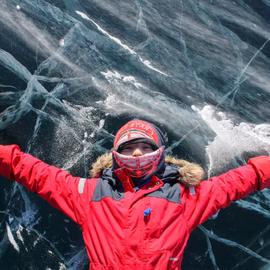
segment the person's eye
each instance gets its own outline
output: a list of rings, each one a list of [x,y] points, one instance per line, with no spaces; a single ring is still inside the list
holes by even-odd
[[[121,152],[125,152],[133,150],[132,149],[132,147],[130,146],[126,146],[128,147],[124,147]]]

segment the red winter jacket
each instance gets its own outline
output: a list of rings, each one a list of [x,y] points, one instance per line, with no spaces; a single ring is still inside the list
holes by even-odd
[[[132,188],[130,180],[120,170],[116,172],[118,180],[113,177],[110,170],[106,170],[102,178],[84,179],[72,176],[63,170],[50,166],[28,154],[22,153],[17,145],[0,146],[0,174],[8,178],[14,179],[49,202],[53,206],[58,208],[81,226],[84,240],[90,261],[90,269],[95,270],[122,270],[126,269],[163,270],[181,269],[181,263],[185,246],[192,230],[205,221],[219,209],[228,206],[232,201],[240,199],[255,191],[270,186],[270,157],[257,157],[249,160],[248,165],[237,168],[221,175],[202,182],[195,188],[186,188],[178,182],[169,167],[167,174],[159,177],[153,176],[151,182],[136,191]]]

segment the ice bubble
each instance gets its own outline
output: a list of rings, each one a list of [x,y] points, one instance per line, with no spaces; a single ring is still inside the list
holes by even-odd
[[[62,39],[59,40],[59,46],[62,47],[65,45],[65,41],[63,37]]]

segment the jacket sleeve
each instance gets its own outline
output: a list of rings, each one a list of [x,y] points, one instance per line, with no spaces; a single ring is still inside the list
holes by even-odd
[[[84,222],[90,198],[90,194],[93,190],[93,185],[87,185],[87,191],[81,192],[85,180],[78,177],[74,177],[65,171],[49,165],[34,157],[28,154],[21,152],[19,147],[16,145],[1,146],[0,147],[0,174],[6,178],[13,179],[25,186],[29,190],[34,192],[47,201],[53,206],[63,212],[80,225]]]
[[[202,181],[200,185],[191,191],[187,189],[183,192],[183,201],[185,202],[184,213],[189,228],[192,230],[198,225],[203,223],[210,217],[216,213],[219,209],[224,208],[231,204],[232,202],[246,197],[253,192],[270,186],[270,157],[266,156],[259,156],[249,160],[247,165],[229,171],[219,176],[213,177],[205,181]]]

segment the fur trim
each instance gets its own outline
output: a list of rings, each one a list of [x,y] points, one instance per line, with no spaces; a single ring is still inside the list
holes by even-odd
[[[181,176],[181,178],[179,178],[179,181],[186,186],[190,187],[191,186],[196,186],[200,183],[204,176],[204,171],[202,167],[197,164],[189,162],[185,160],[179,159],[177,159],[171,156],[166,156],[165,161],[168,164],[174,165],[178,167],[179,172]],[[113,164],[112,159],[112,154],[109,152],[100,156],[92,165],[90,172],[90,176],[96,178],[100,177],[104,169],[109,168],[111,168]]]
[[[168,164],[172,164],[177,166],[180,174],[181,176],[180,182],[189,187],[192,186],[196,186],[200,183],[204,176],[204,172],[203,168],[199,165],[198,164],[189,162],[185,160],[179,159],[177,159],[171,156],[166,156],[165,161]]]

